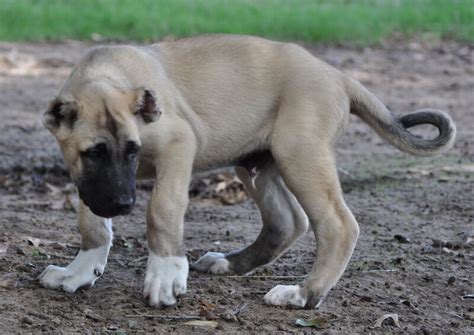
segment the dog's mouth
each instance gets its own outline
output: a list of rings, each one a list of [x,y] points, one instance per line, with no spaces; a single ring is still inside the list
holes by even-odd
[[[130,197],[122,199],[118,199],[105,201],[91,199],[87,197],[80,197],[86,206],[96,215],[105,218],[110,218],[123,215],[127,215],[132,211],[135,204],[135,197]]]

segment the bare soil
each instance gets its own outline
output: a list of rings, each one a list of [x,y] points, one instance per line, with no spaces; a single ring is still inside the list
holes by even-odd
[[[275,332],[376,333],[473,333],[474,315],[473,285],[474,147],[474,89],[473,46],[448,42],[395,42],[375,48],[309,46],[313,53],[361,81],[395,112],[401,114],[418,108],[429,107],[448,111],[457,123],[458,138],[454,149],[444,156],[433,158],[416,158],[401,153],[384,142],[366,125],[354,117],[336,147],[342,184],[347,202],[360,223],[361,235],[351,262],[343,277],[318,310],[298,310],[265,306],[262,301],[263,295],[277,284],[295,284],[311,269],[315,248],[314,236],[310,231],[276,262],[261,268],[249,276],[215,276],[190,272],[188,293],[180,299],[176,307],[160,310],[147,307],[141,293],[146,261],[145,214],[149,183],[142,183],[138,195],[138,203],[131,216],[114,219],[115,240],[105,273],[93,288],[69,294],[40,287],[36,278],[48,264],[67,265],[78,251],[80,240],[74,207],[76,197],[55,142],[41,124],[41,115],[47,103],[57,92],[74,64],[91,45],[72,41],[55,44],[26,44],[0,43],[0,330],[4,333],[96,333],[175,332],[184,333]],[[239,203],[243,197],[228,201],[230,185],[217,193],[215,189],[224,178],[213,174],[198,177],[193,184],[193,198],[186,216],[185,238],[190,262],[208,251],[228,251],[249,244],[257,235],[260,225],[259,213],[250,199]],[[193,316],[217,322],[217,328],[184,325]],[[378,328],[374,328],[377,318],[389,313],[398,314],[400,327],[388,319]],[[321,329],[295,326],[296,319],[311,320],[317,318]],[[434,130],[422,128],[418,131],[425,136],[435,136]],[[238,202],[231,206],[221,204]]]

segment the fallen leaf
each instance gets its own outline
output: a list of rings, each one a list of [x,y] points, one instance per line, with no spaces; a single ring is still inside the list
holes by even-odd
[[[398,314],[392,313],[394,314],[385,314],[376,320],[375,324],[374,324],[373,328],[381,328],[385,320],[390,319],[392,320],[396,327],[400,328],[401,327],[399,321]]]
[[[215,192],[219,193],[220,192],[226,189],[227,185],[228,184],[224,181],[222,181],[218,183],[215,188]]]
[[[216,305],[204,299],[200,299],[199,303],[205,307],[205,308],[210,309],[215,309],[216,307]]]
[[[218,326],[218,322],[216,321],[197,320],[191,320],[193,321],[189,321],[182,324],[184,325],[191,326],[198,326],[215,328]]]
[[[41,253],[39,249],[34,248],[32,251],[31,255],[34,257],[37,257],[41,255]]]
[[[302,327],[310,327],[319,329],[323,329],[327,327],[328,323],[328,320],[324,318],[316,318],[311,320],[297,319],[295,323],[295,324]]]
[[[0,287],[3,288],[7,289],[8,288],[14,288],[18,285],[18,281],[17,278],[9,278],[3,279],[4,278],[0,279]]]

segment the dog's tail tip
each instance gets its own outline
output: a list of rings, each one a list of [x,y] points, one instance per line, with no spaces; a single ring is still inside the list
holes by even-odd
[[[402,150],[418,156],[433,156],[444,153],[453,147],[456,136],[456,128],[455,124],[449,115],[442,111],[431,109],[421,109],[403,116],[398,119],[404,130],[402,137],[406,138],[409,145],[405,145],[400,149]],[[412,134],[407,129],[424,124],[430,124],[434,126],[438,129],[439,135],[433,139],[424,139]]]

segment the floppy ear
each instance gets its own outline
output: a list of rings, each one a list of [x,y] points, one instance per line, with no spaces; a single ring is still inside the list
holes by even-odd
[[[161,112],[157,104],[155,95],[153,91],[149,89],[138,89],[138,96],[137,101],[136,108],[134,112],[135,115],[140,115],[146,123],[154,122],[158,120],[161,114]]]
[[[53,132],[57,130],[63,125],[69,128],[72,128],[77,119],[78,112],[79,108],[78,104],[74,101],[67,102],[63,102],[55,98],[49,105],[47,110],[44,114],[43,122],[46,128]]]

